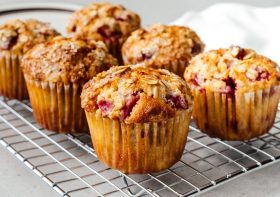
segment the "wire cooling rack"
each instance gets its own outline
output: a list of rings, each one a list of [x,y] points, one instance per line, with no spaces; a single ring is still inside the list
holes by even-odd
[[[28,102],[10,101],[6,101],[0,97],[0,143],[5,147],[52,188],[62,196],[169,196],[187,196],[198,193],[204,190],[213,188],[218,184],[234,177],[245,173],[253,169],[259,168],[266,164],[274,162],[280,158],[280,108],[278,111],[274,126],[269,133],[257,138],[244,142],[234,142],[222,141],[209,137],[198,130],[192,122],[187,144],[183,155],[180,161],[170,168],[162,172],[142,175],[126,175],[118,171],[109,168],[99,161],[91,144],[90,136],[86,134],[69,135],[59,134],[42,129],[35,121],[32,115],[32,110]]]

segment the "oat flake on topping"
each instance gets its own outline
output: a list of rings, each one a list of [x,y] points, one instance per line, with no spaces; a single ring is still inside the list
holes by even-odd
[[[82,99],[82,107],[89,112],[100,111],[105,116],[110,118],[123,120],[126,124],[153,121],[160,121],[166,118],[174,117],[177,110],[183,110],[191,108],[193,102],[190,90],[184,80],[166,70],[160,69],[154,69],[145,67],[139,66],[125,66],[113,67],[107,71],[100,73],[86,84],[83,89],[81,97]]]

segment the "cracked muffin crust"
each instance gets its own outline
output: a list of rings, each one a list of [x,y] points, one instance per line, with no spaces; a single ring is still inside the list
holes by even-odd
[[[101,42],[96,42],[92,41],[90,45],[85,41],[72,38],[65,38],[59,36],[48,42],[43,43],[36,46],[26,54],[24,56],[21,64],[25,76],[33,80],[42,82],[46,81],[51,82],[62,82],[66,84],[75,83],[83,84],[98,73],[118,64],[116,59],[109,54],[105,45]]]
[[[122,53],[123,59],[125,64],[135,64],[145,62],[146,66],[157,68],[164,68],[169,70],[177,74],[182,76],[185,68],[188,64],[191,58],[204,50],[204,45],[197,34],[194,31],[187,27],[179,26],[173,26],[161,25],[157,24],[146,28],[139,29],[133,32],[129,38],[127,39],[122,48]]]
[[[46,23],[36,20],[32,19],[28,19],[24,21],[17,19],[15,20],[11,20],[4,24],[0,26],[0,52],[9,51],[15,53],[25,53],[35,45],[42,42],[47,41],[60,34],[48,24],[50,23]]]
[[[175,116],[176,111],[188,109],[192,108],[192,97],[189,89],[186,83],[178,76],[162,69],[157,70],[136,65],[134,66],[126,66],[114,67],[107,71],[101,73],[84,85],[81,97],[82,101],[82,107],[88,112],[100,111],[104,117],[107,117],[111,119],[118,119],[128,124],[134,123],[155,122],[170,118]]]
[[[233,94],[236,92],[247,92],[267,88],[271,86],[280,84],[280,73],[279,66],[274,62],[268,58],[258,54],[254,51],[250,49],[242,48],[238,46],[232,46],[227,49],[212,50],[194,57],[186,69],[184,76],[186,80],[192,89],[198,89],[203,90],[206,88],[222,93]]]
[[[69,23],[67,27],[67,31],[77,37],[86,39],[91,40],[100,40],[104,42],[108,47],[111,53],[115,56],[121,56],[120,54],[121,46],[123,43],[132,32],[140,27],[140,17],[135,13],[127,9],[120,5],[115,5],[108,3],[92,3],[77,11],[72,15]]]

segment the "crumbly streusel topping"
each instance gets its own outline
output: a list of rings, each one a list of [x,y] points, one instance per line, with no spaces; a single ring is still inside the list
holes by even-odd
[[[103,42],[97,42],[93,41],[89,44],[85,41],[72,38],[66,38],[59,36],[48,42],[37,45],[25,54],[22,60],[23,73],[31,79],[41,81],[71,83],[84,83],[94,76],[98,73],[118,64],[116,59],[111,56]]]
[[[269,87],[272,85],[280,85],[280,73],[278,65],[268,58],[258,54],[254,51],[250,49],[242,48],[238,46],[231,46],[230,48],[224,49],[212,50],[201,54],[193,58],[186,70],[184,76],[187,82],[191,87],[191,89],[198,89],[202,90],[206,88],[210,90],[215,91],[232,94],[236,92],[236,91],[241,92],[253,91],[259,89],[264,89]]]
[[[24,21],[17,19],[16,20],[12,20],[2,25],[0,25],[0,51],[2,52],[7,51],[11,51],[15,53],[25,53],[35,45],[42,42],[47,41],[56,36],[60,34],[47,23],[41,22],[33,19],[29,19]]]
[[[171,64],[175,62],[183,62],[187,64],[191,58],[204,50],[204,45],[196,33],[187,27],[179,26],[173,26],[161,25],[157,24],[144,29],[139,29],[133,32],[123,45],[122,50],[123,59],[126,64],[134,64],[142,62],[145,62],[147,66],[150,66],[158,68],[164,68],[164,66]]]
[[[119,119],[128,124],[134,123],[153,122],[161,121],[167,118],[174,117],[176,111],[188,109],[192,107],[193,102],[190,90],[185,81],[178,76],[163,69],[154,69],[135,65],[133,66],[125,66],[113,67],[107,71],[101,73],[85,84],[81,95],[82,101],[82,107],[88,112],[99,111],[104,116],[113,119]]]
[[[127,9],[120,5],[113,5],[109,3],[93,3],[81,9],[76,11],[72,16],[68,25],[67,30],[70,33],[74,33],[75,36],[85,38],[91,39],[100,40],[107,44],[118,41],[119,44],[121,44],[125,41],[132,31],[137,30],[140,26],[140,17],[135,13]]]

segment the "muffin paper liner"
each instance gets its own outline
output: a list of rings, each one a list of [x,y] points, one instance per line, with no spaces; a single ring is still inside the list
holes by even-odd
[[[210,90],[202,91],[196,90],[194,93],[194,106],[193,117],[199,129],[211,136],[220,138],[224,140],[246,140],[260,136],[265,133],[268,132],[273,125],[277,110],[280,94],[280,86],[273,86],[266,89],[243,93],[236,93],[235,96],[217,92],[209,91]]]
[[[20,67],[20,64],[22,56],[21,55],[11,54],[0,54],[0,96],[3,96],[8,98],[9,99],[14,99],[23,100],[28,99],[28,94],[24,77]]]
[[[86,120],[85,114],[81,107],[81,102],[80,97],[82,86],[77,84],[51,83],[53,82],[40,82],[36,81],[26,78],[27,86],[30,97],[31,104],[33,109],[33,113],[37,122],[45,129],[52,130],[57,132],[70,133],[82,133],[88,131],[88,126]]]
[[[86,112],[87,119],[89,124],[90,131],[95,150],[100,160],[112,168],[117,169],[125,173],[141,173],[156,172],[168,168],[177,162],[181,158],[186,143],[190,118],[191,114],[191,110],[186,110],[182,111],[178,111],[175,117],[164,121],[147,123],[126,124],[117,120],[112,120],[108,118],[104,118],[101,113],[95,112]]]
[[[182,61],[172,61],[174,62],[170,62],[172,63],[161,68],[166,69],[180,76],[181,77],[183,77],[186,66],[187,68],[188,62]]]
[[[95,150],[100,160],[112,168],[117,169],[125,173],[145,173],[161,171],[170,167],[178,161],[182,156],[187,139],[190,119],[192,112],[192,108],[191,109],[177,111],[175,117],[156,122],[126,124],[118,119],[114,120],[102,116],[100,110],[86,113],[92,139]],[[148,91],[148,95],[159,96],[161,93],[159,88],[153,86],[149,86]]]

